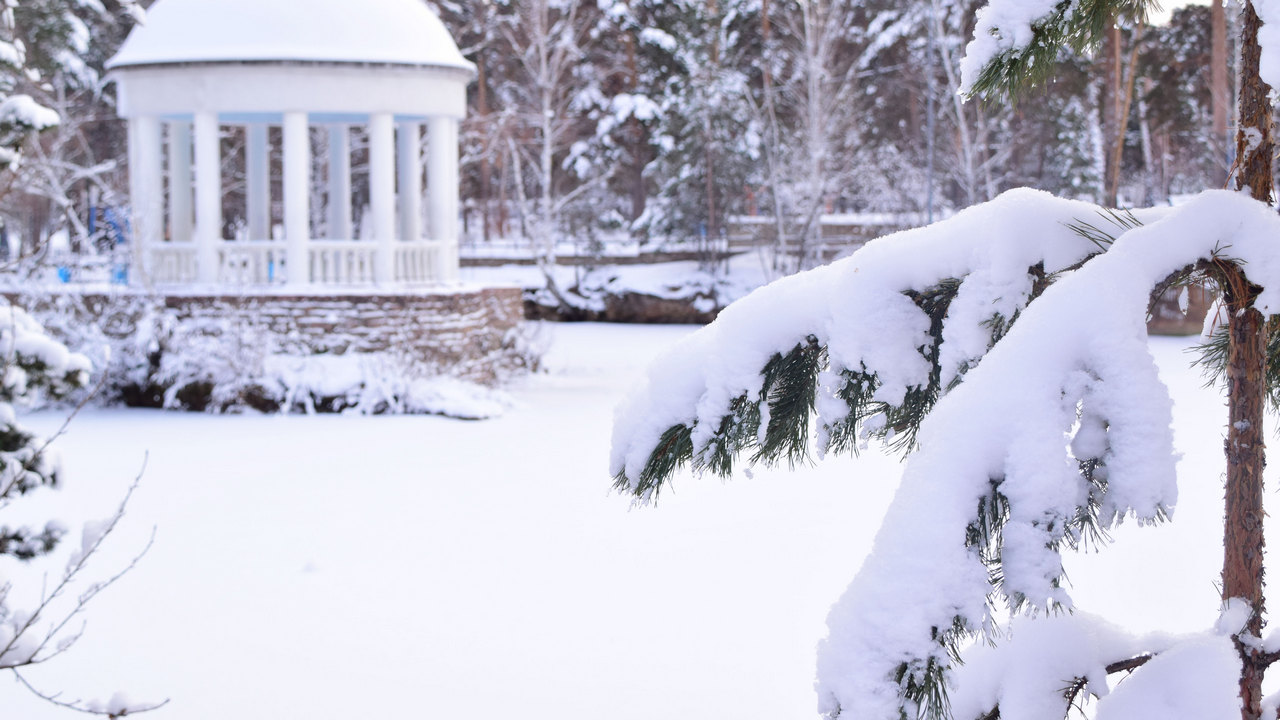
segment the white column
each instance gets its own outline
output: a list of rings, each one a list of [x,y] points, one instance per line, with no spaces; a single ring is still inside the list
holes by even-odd
[[[329,127],[328,162],[328,210],[329,238],[339,240],[353,240],[351,164],[349,126],[345,124],[336,124]]]
[[[214,112],[198,112],[194,119],[196,178],[196,245],[197,281],[201,283],[213,283],[217,281],[219,272],[219,252],[222,241],[221,170],[219,127],[217,116]]]
[[[248,240],[264,241],[272,239],[270,213],[271,191],[270,184],[268,127],[264,124],[251,124],[246,127],[246,207]]]
[[[130,170],[131,192],[135,249],[135,266],[145,274],[149,263],[149,253],[163,241],[164,217],[163,172],[161,122],[154,116],[139,116],[130,120],[130,152],[134,163]]]
[[[283,165],[284,225],[286,244],[287,285],[295,287],[308,285],[310,281],[310,259],[309,255],[310,227],[309,191],[310,187],[311,165],[309,130],[307,115],[301,112],[292,112],[284,114],[283,125]]]
[[[459,183],[458,120],[450,117],[435,116],[429,119],[428,148],[428,183],[431,239],[444,243],[441,274],[438,280],[442,282],[455,282],[458,278],[457,246],[458,242],[457,223],[459,207]]]
[[[168,152],[169,180],[169,217],[170,239],[176,243],[191,243],[193,228],[192,201],[192,163],[191,124],[183,121],[169,122]]]
[[[395,184],[396,179],[394,126],[393,117],[388,113],[376,113],[371,116],[369,126],[369,167],[370,209],[372,217],[372,236],[377,245],[375,252],[375,281],[380,284],[390,284],[395,281],[396,219]]]
[[[399,182],[398,189],[400,224],[400,238],[404,241],[417,241],[422,237],[421,222],[422,200],[422,172],[420,124],[412,122],[401,122],[398,128],[398,170]]]

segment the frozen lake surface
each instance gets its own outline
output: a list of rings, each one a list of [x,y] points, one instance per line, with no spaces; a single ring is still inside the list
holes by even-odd
[[[124,689],[133,700],[171,698],[156,720],[411,718],[490,720],[773,720],[814,717],[813,664],[827,609],[851,579],[870,546],[897,479],[899,462],[876,453],[828,460],[813,468],[765,470],[729,481],[681,478],[655,508],[633,509],[610,489],[607,461],[613,407],[649,359],[692,328],[553,324],[547,370],[513,389],[519,406],[497,421],[467,422],[434,417],[220,416],[137,410],[86,410],[59,442],[69,472],[65,489],[16,504],[33,520],[56,515],[72,525],[107,514],[145,462],[147,467],[128,516],[94,567],[104,576],[128,561],[155,528],[155,545],[135,570],[91,604],[85,635],[70,653],[26,675],[40,688],[90,700]],[[1158,528],[1121,528],[1115,545],[1100,554],[1076,558],[1069,569],[1077,605],[1136,630],[1199,631],[1215,619],[1221,550],[1223,401],[1186,367],[1186,339],[1155,339],[1151,345],[1174,392],[1183,486],[1174,523]],[[69,717],[7,680],[0,682],[2,716],[30,720]],[[31,423],[45,433],[56,428],[62,416],[41,413]],[[59,560],[36,567],[56,571]]]

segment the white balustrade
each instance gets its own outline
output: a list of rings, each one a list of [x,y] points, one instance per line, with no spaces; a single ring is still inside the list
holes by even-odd
[[[321,240],[313,240],[308,245],[310,252],[310,283],[318,285],[351,285],[370,284],[374,283],[376,245],[372,242]]]
[[[285,279],[285,248],[283,243],[275,242],[224,242],[219,249],[219,264],[218,277],[221,284],[240,287],[247,286],[261,286],[281,284]]]
[[[196,247],[192,244],[163,243],[147,247],[150,254],[149,273],[153,282],[164,285],[173,284],[194,284],[197,278],[196,261]]]
[[[447,242],[439,241],[419,241],[408,243],[397,243],[395,259],[395,277],[397,282],[409,285],[424,285],[438,283],[443,279],[442,272],[445,266]]]
[[[309,265],[304,283],[314,286],[354,286],[378,284],[377,271],[378,244],[367,241],[337,240],[312,240],[307,243]],[[265,287],[282,285],[287,281],[289,273],[285,243],[280,241],[223,241],[217,248],[218,267],[216,274],[218,284],[242,288],[249,286]],[[446,276],[450,262],[454,262],[452,245],[444,241],[421,240],[416,242],[395,242],[393,260],[395,285],[420,286],[437,284],[449,280]],[[164,243],[150,248],[152,282],[161,285],[195,284],[199,280],[196,244]]]

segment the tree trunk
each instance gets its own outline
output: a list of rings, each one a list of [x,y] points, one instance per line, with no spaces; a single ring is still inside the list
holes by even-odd
[[[1113,91],[1114,109],[1113,144],[1108,172],[1107,203],[1110,207],[1118,207],[1118,191],[1120,179],[1121,167],[1137,69],[1137,61],[1143,26],[1140,22],[1134,28],[1131,35],[1131,49],[1129,57],[1129,71],[1127,81],[1124,77],[1122,63],[1122,32],[1117,24],[1112,33],[1114,45],[1114,84]]]
[[[719,213],[716,200],[715,168],[717,160],[714,151],[713,118],[708,110],[703,120],[704,144],[704,161],[706,165],[705,183],[707,218],[706,229],[708,246],[712,248],[719,234]],[[710,52],[710,65],[707,70],[709,75],[707,86],[710,87],[719,69],[719,34],[713,34]],[[708,17],[716,18],[718,28],[718,0],[707,0]]]
[[[1213,0],[1211,7],[1211,78],[1210,87],[1212,103],[1212,146],[1216,161],[1222,163],[1223,168],[1228,167],[1227,134],[1227,119],[1230,100],[1230,91],[1227,66],[1227,37],[1224,0]]]
[[[647,164],[646,131],[634,113],[629,117],[626,137],[631,149],[631,164],[628,190],[631,202],[631,211],[629,219],[633,222],[644,214],[647,202],[647,196],[644,171]],[[627,69],[627,88],[629,93],[636,94],[639,90],[639,76],[635,36],[634,31],[628,30],[624,35]],[[633,239],[639,239],[637,232],[633,227],[632,233]]]
[[[1229,315],[1228,396],[1229,421],[1225,449],[1227,459],[1226,506],[1224,533],[1223,600],[1240,598],[1249,603],[1254,613],[1242,633],[1260,638],[1263,624],[1263,517],[1263,470],[1265,463],[1263,421],[1266,320],[1252,305],[1258,288],[1249,283],[1241,267],[1231,263],[1223,269],[1223,291]],[[1270,89],[1259,77],[1258,17],[1250,1],[1244,4],[1242,33],[1240,115],[1237,143],[1238,172],[1235,186],[1261,202],[1270,203],[1272,194],[1272,109],[1268,96]],[[1243,720],[1256,720],[1260,717],[1261,685],[1265,665],[1255,646],[1236,640],[1243,664],[1240,685]]]

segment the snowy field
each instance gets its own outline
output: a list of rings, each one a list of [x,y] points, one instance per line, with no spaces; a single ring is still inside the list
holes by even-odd
[[[827,609],[851,579],[868,548],[897,479],[898,461],[871,453],[799,470],[762,471],[731,481],[681,479],[656,508],[636,509],[610,491],[606,471],[612,407],[653,354],[691,330],[684,327],[554,325],[547,371],[514,389],[520,406],[501,419],[476,423],[429,417],[217,416],[129,410],[86,411],[60,442],[68,470],[67,489],[19,505],[35,517],[60,516],[71,522],[106,515],[149,456],[143,479],[124,525],[96,566],[103,575],[129,559],[155,528],[155,545],[135,570],[91,605],[85,636],[70,653],[27,675],[37,686],[90,700],[123,689],[135,700],[171,698],[155,719],[408,718],[491,720],[775,720],[814,717],[813,664]],[[1155,339],[1151,345],[1175,393],[1177,434],[1183,451],[1181,500],[1173,523],[1156,529],[1125,527],[1106,553],[1074,558],[1070,573],[1078,605],[1136,630],[1200,630],[1216,617],[1220,558],[1222,402],[1186,364],[1186,339]],[[0,682],[0,717],[39,720],[69,717],[7,680]],[[32,423],[48,433],[61,416],[41,414]]]

